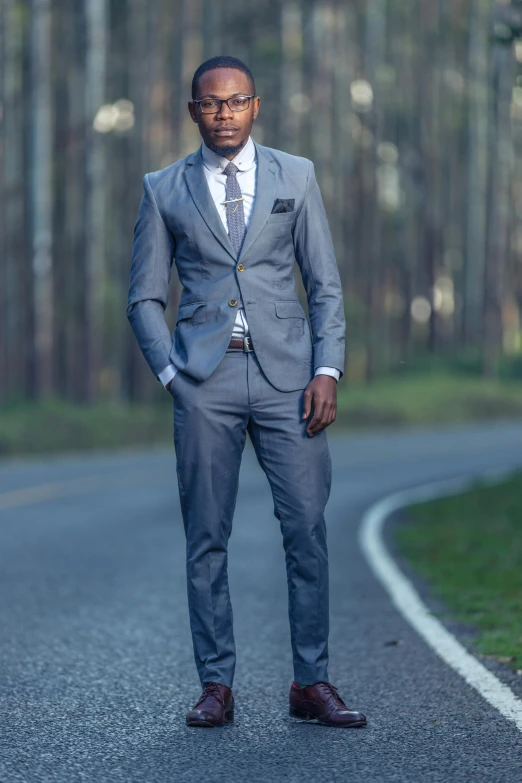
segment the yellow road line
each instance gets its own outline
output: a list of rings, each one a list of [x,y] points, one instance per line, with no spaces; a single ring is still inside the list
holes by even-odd
[[[10,491],[0,494],[0,510],[37,503],[55,498],[61,495],[61,485],[56,483],[51,483]]]
[[[0,493],[0,511],[21,506],[31,505],[63,497],[99,490],[113,490],[143,484],[145,475],[143,470],[130,473],[102,474],[80,477],[63,482],[51,482]],[[161,477],[156,470],[153,478],[147,477],[147,483],[156,485]],[[167,470],[165,479],[169,480],[171,471]],[[166,482],[160,480],[160,484]]]

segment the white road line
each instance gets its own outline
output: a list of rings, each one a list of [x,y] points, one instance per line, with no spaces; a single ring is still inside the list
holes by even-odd
[[[394,605],[435,652],[471,686],[505,717],[514,722],[522,732],[522,701],[503,683],[461,645],[459,641],[435,618],[421,599],[411,583],[399,569],[387,551],[383,541],[382,532],[385,521],[393,512],[419,502],[460,493],[468,489],[479,477],[494,482],[513,471],[508,470],[500,472],[491,472],[469,478],[433,483],[394,493],[382,499],[367,510],[363,518],[359,533],[360,545],[371,567],[389,594]]]

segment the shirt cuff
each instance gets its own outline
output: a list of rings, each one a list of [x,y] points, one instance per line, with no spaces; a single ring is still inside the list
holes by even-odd
[[[339,382],[340,376],[340,372],[338,369],[326,366],[320,366],[315,370],[314,375],[323,374],[333,377]]]
[[[165,386],[172,380],[177,372],[177,368],[174,367],[174,365],[170,364],[159,373],[158,378],[161,383]]]

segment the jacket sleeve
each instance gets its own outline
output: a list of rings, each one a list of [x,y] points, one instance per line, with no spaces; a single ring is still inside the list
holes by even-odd
[[[294,251],[301,273],[307,296],[313,344],[314,371],[320,366],[328,366],[338,369],[342,378],[344,372],[345,352],[345,332],[346,328],[342,287],[327,218],[319,187],[315,176],[314,165],[309,161],[310,166],[304,201],[294,229]]]
[[[147,173],[143,180],[144,193],[141,201],[135,226],[128,298],[126,313],[140,348],[153,373],[157,376],[170,363],[171,335],[163,314],[168,302],[168,290],[175,247],[174,237],[167,228],[159,211]]]

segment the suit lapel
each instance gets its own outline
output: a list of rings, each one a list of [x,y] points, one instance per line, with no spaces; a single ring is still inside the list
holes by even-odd
[[[203,163],[200,148],[189,156],[186,162],[185,175],[186,180],[189,191],[196,206],[206,224],[215,237],[229,254],[236,260],[237,255],[231,243],[227,232],[220,217],[210,192],[203,168]]]
[[[259,235],[271,212],[275,198],[277,179],[277,170],[272,158],[268,156],[259,144],[253,139],[257,154],[257,175],[256,192],[253,209],[240,253],[239,258],[243,258]]]
[[[185,176],[189,191],[197,208],[208,227],[215,237],[234,260],[238,258],[212,198],[203,169],[201,147],[189,156],[186,161]],[[260,145],[254,141],[257,154],[257,174],[256,193],[253,210],[250,219],[239,258],[243,258],[259,235],[271,212],[275,198],[277,179],[277,170],[272,158],[268,156]]]

